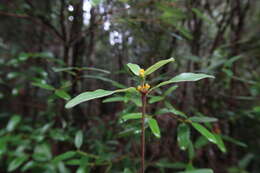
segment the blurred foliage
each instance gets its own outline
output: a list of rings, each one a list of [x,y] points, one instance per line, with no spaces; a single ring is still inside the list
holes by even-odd
[[[259,29],[260,14],[258,1],[242,0],[225,1],[167,0],[154,1],[134,0],[47,0],[43,1],[31,0],[1,0],[0,5],[0,127],[0,172],[74,172],[81,173],[94,172],[98,173],[111,172],[131,173],[139,171],[139,135],[136,122],[124,123],[122,116],[138,111],[141,101],[135,96],[127,93],[82,104],[70,110],[64,108],[65,103],[72,97],[87,90],[93,90],[97,88],[118,89],[137,84],[138,78],[131,79],[127,77],[130,73],[125,64],[131,62],[147,67],[159,60],[174,57],[177,62],[151,74],[151,87],[169,77],[185,71],[206,73],[216,76],[215,80],[206,80],[193,84],[182,84],[178,87],[161,87],[150,97],[148,110],[151,115],[155,115],[161,130],[161,139],[155,139],[147,130],[147,165],[146,172],[153,173],[181,172],[196,173],[192,170],[196,167],[200,173],[209,172],[208,167],[219,173],[258,173],[260,169],[259,147],[260,143],[259,123],[260,119],[260,75]],[[224,148],[218,148],[197,132],[173,119],[170,115],[194,117],[193,121],[200,121],[210,132],[223,137],[227,152],[223,154]],[[184,142],[189,137],[194,141],[193,146]],[[178,148],[180,147],[189,149],[187,153]],[[193,124],[194,129],[199,127]]]

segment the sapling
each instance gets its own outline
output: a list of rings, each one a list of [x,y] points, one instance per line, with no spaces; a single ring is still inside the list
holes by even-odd
[[[148,125],[154,135],[158,138],[160,138],[160,129],[156,119],[146,114],[147,96],[153,91],[163,86],[170,84],[181,82],[193,81],[197,81],[206,78],[213,78],[215,77],[210,75],[199,73],[183,73],[176,76],[168,80],[159,83],[152,88],[148,82],[148,76],[157,70],[161,67],[176,60],[173,58],[169,58],[171,59],[162,60],[156,63],[145,70],[138,65],[132,63],[128,63],[127,66],[134,75],[138,77],[140,82],[138,86],[134,87],[125,88],[111,91],[112,90],[108,90],[98,89],[94,91],[90,91],[84,92],[69,101],[65,106],[67,108],[71,108],[83,102],[99,98],[108,96],[113,94],[125,92],[135,92],[139,93],[142,105],[141,106],[141,114],[129,114],[124,117],[126,119],[140,119],[141,121],[141,173],[145,173],[145,130],[146,124]],[[191,146],[189,124],[193,127],[209,141],[213,143],[217,144],[221,151],[225,152],[226,150],[223,142],[219,134],[215,134],[211,132],[206,128],[198,123],[207,123],[217,121],[217,119],[209,117],[189,117],[182,112],[177,110],[168,103],[170,102],[166,102],[167,112],[171,113],[173,116],[175,118],[181,122],[178,128],[178,144],[181,150],[185,150]],[[212,172],[210,169],[203,169],[203,171],[208,171],[209,173]]]

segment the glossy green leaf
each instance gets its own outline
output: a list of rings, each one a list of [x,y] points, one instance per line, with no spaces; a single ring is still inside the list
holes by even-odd
[[[70,151],[66,152],[55,157],[53,160],[54,163],[57,163],[64,160],[69,159],[75,156],[76,154],[76,152],[74,151]]]
[[[181,150],[186,150],[190,143],[190,130],[189,125],[185,123],[181,123],[178,127],[177,132],[177,138],[178,144]]]
[[[216,118],[211,117],[207,117],[203,116],[203,117],[202,117],[195,116],[191,117],[188,119],[194,122],[206,123],[215,122],[219,120]]]
[[[207,129],[201,125],[197,123],[193,122],[191,123],[194,128],[205,137],[211,142],[217,144],[217,141],[213,133],[212,133]]]
[[[209,75],[205,74],[197,73],[199,74],[193,73],[183,73],[179,75],[178,75],[171,79],[170,80],[159,83],[159,84],[152,88],[151,89],[150,91],[162,86],[173,83],[182,82],[196,81],[206,78],[214,78],[214,76]]]
[[[126,121],[132,119],[138,119],[142,118],[142,114],[140,113],[132,113],[128,114],[124,115],[123,114],[122,119]]]
[[[145,70],[144,74],[147,75],[148,75],[159,69],[161,67],[167,64],[168,63],[173,62],[176,60],[174,58],[170,58],[166,60],[164,60],[158,61],[158,62],[151,66],[147,69]]]
[[[64,107],[68,109],[73,107],[83,102],[89,101],[90,100],[99,98],[111,95],[115,93],[122,92],[130,91],[131,90],[135,90],[135,88],[131,87],[130,88],[115,90],[116,91],[111,91],[100,89],[94,91],[90,91],[82,93],[70,100]]]
[[[141,69],[139,65],[131,63],[128,63],[127,65],[128,67],[133,73],[134,74],[137,76],[139,76],[139,73],[140,69]]]
[[[21,120],[21,117],[17,115],[16,115],[12,116],[12,117],[9,121],[6,128],[7,131],[10,132],[14,130]]]
[[[52,86],[47,84],[42,83],[38,83],[34,82],[31,84],[34,86],[36,86],[43,89],[50,90],[54,90],[56,89]]]
[[[83,141],[83,133],[80,129],[76,134],[74,141],[74,143],[77,149],[80,149],[81,145],[82,147]]]
[[[61,90],[55,90],[55,95],[65,100],[67,100],[71,99],[70,95],[65,91],[60,89]]]
[[[8,166],[8,172],[11,172],[15,170],[25,162],[28,158],[28,156],[24,155],[25,156],[20,156],[11,161],[9,165]]]
[[[194,170],[188,171],[178,172],[181,173],[214,173],[212,169],[198,169]]]
[[[220,134],[215,134],[215,136],[217,143],[218,148],[224,153],[227,151],[224,143],[222,139]]]
[[[148,120],[148,124],[153,134],[158,138],[162,137],[161,136],[160,133],[160,129],[156,120],[152,118],[149,118]]]

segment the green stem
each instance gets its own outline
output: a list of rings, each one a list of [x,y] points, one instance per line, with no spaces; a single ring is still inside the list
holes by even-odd
[[[142,124],[141,139],[141,173],[144,173],[145,163],[145,119],[146,103],[146,94],[143,94],[142,92],[142,99],[141,97],[142,101]]]

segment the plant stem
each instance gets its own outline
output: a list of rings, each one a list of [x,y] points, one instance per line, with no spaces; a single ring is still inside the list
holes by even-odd
[[[145,119],[146,103],[146,94],[142,93],[142,99],[141,97],[142,101],[142,124],[141,139],[141,173],[144,173],[145,163]]]

